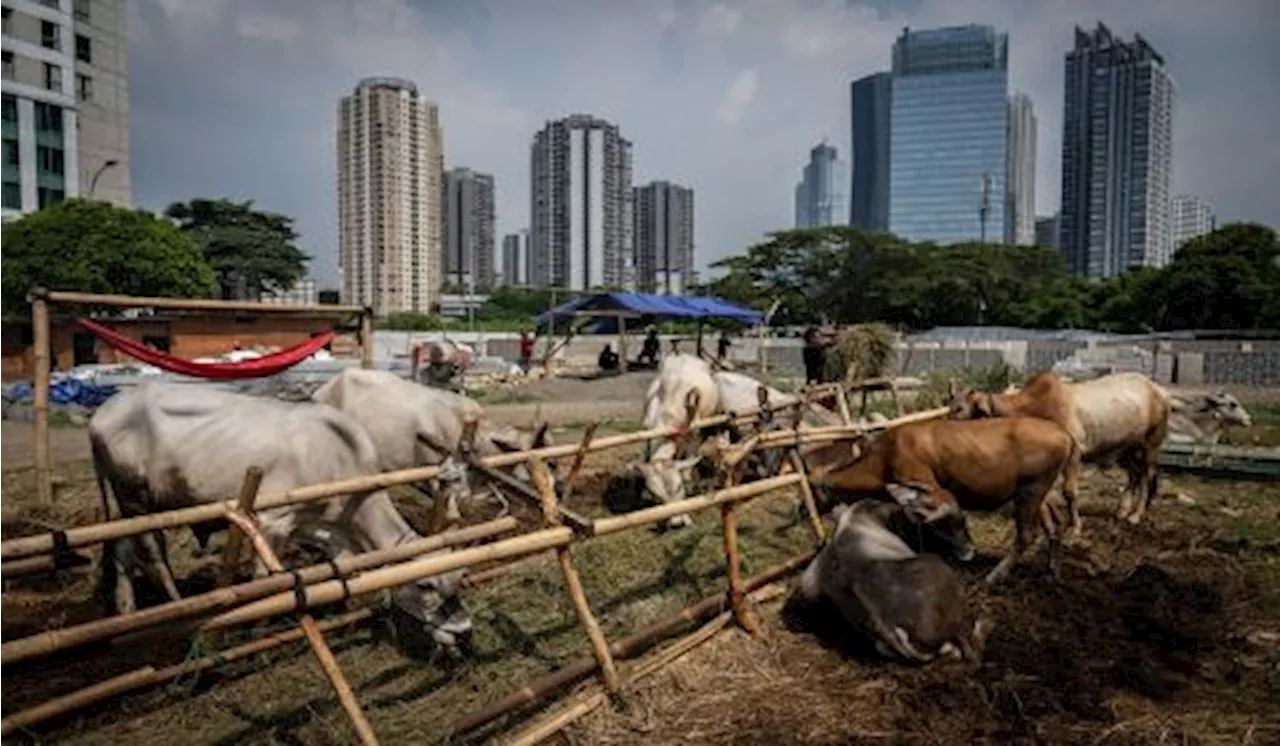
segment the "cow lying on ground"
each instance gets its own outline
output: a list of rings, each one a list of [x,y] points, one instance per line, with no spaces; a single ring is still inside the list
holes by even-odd
[[[378,472],[378,455],[366,431],[345,414],[323,404],[286,402],[232,393],[200,386],[147,382],[109,399],[93,416],[88,426],[96,474],[108,516],[132,516],[230,499],[239,492],[247,470],[255,465],[264,471],[260,493],[274,492]],[[347,553],[386,549],[421,538],[401,516],[384,490],[264,510],[257,514],[262,532],[279,555],[307,546],[319,548],[332,558]],[[471,629],[471,620],[454,600],[462,571],[403,584],[394,595],[396,605],[421,622],[438,643],[452,647]],[[102,562],[104,591],[112,594],[120,614],[137,608],[131,580],[138,546],[128,538],[106,546]],[[151,560],[143,565],[176,601],[178,593],[158,534],[143,534],[141,543]]]
[[[1160,451],[1168,429],[1170,402],[1166,392],[1144,375],[1130,372],[1114,374],[1079,383],[1065,383],[1052,371],[1042,371],[1034,376],[1018,391],[997,394],[967,389],[961,391],[952,386],[949,404],[949,417],[954,420],[997,417],[1033,417],[1055,422],[1066,430],[1078,444],[1078,452],[1065,472],[1063,492],[1067,504],[1072,538],[1079,537],[1082,530],[1077,501],[1080,464],[1086,460],[1100,464],[1118,461],[1128,474],[1129,481],[1116,516],[1137,525],[1158,490],[1158,463]]]
[[[474,442],[474,455],[480,457],[549,446],[545,425],[532,435],[506,425],[496,425],[485,418],[482,406],[468,397],[440,389],[421,385],[390,372],[348,368],[313,392],[312,399],[342,411],[364,427],[373,441],[381,469],[387,471],[430,465],[443,465],[448,473],[462,473],[465,467],[453,455],[459,446],[467,419],[475,419],[478,425]],[[446,503],[446,520],[452,524],[461,518],[456,503],[451,500]],[[524,465],[514,468],[516,477],[528,483],[530,477]]]
[[[1074,442],[1064,429],[1049,421],[1026,417],[1016,417],[958,422],[935,420],[905,424],[886,430],[867,444],[858,460],[824,475],[813,473],[824,508],[832,503],[883,496],[889,484],[898,484],[909,490],[914,499],[904,500],[905,491],[895,495],[908,511],[946,535],[962,536],[966,525],[963,510],[994,511],[1013,501],[1015,514],[1015,548],[987,575],[986,582],[993,585],[1003,579],[1032,542],[1036,518],[1040,515],[1051,542],[1050,559],[1057,558],[1057,539],[1041,510],[1043,499],[1075,454]],[[957,541],[961,561],[973,556],[971,546],[964,552],[965,542]]]
[[[874,638],[876,648],[882,655],[920,663],[928,662],[940,655],[960,657],[979,664],[989,624],[972,614],[965,590],[955,571],[935,554],[918,554],[886,525],[892,517],[904,510],[897,504],[875,500],[860,500],[852,505],[835,508],[836,527],[833,535],[803,573],[799,585],[800,598],[811,605],[824,597],[831,601],[848,621]],[[887,484],[888,493],[910,504],[916,499],[914,491],[896,484]]]
[[[1216,445],[1228,427],[1250,427],[1252,423],[1251,415],[1234,396],[1225,392],[1220,392],[1212,394],[1189,396],[1171,395],[1171,409],[1167,442],[1178,443]]]
[[[657,375],[647,391],[643,423],[644,429],[684,426],[688,417],[686,402],[691,392],[697,392],[697,407],[694,413],[695,420],[719,413],[747,412],[758,407],[759,380],[738,373],[723,371],[712,374],[710,365],[700,357],[687,354],[674,354],[663,358]],[[665,503],[684,498],[693,468],[701,457],[677,459],[677,447],[670,439],[662,438],[656,446],[651,443],[646,456],[636,467],[644,479],[646,489],[658,502]],[[810,425],[842,423],[838,416],[816,404],[808,404],[803,419]],[[780,410],[796,401],[796,396],[768,388],[769,404]],[[687,526],[691,520],[686,514],[669,519],[668,527]]]

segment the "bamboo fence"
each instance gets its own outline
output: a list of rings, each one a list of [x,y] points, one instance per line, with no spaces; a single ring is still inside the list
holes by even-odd
[[[6,734],[148,685],[207,668],[206,660],[242,657],[304,637],[316,655],[361,743],[377,743],[376,735],[324,639],[324,631],[368,617],[368,609],[338,617],[342,622],[317,623],[309,611],[433,576],[496,562],[506,563],[477,574],[492,577],[508,570],[512,561],[549,551],[556,554],[566,590],[594,655],[591,661],[566,667],[535,687],[522,689],[513,705],[510,697],[451,726],[451,734],[471,728],[599,669],[607,694],[621,697],[627,682],[619,673],[615,659],[647,646],[685,623],[727,608],[737,622],[751,633],[759,630],[749,607],[748,593],[804,564],[812,552],[752,579],[741,578],[735,511],[741,503],[780,489],[797,488],[819,543],[825,533],[809,487],[800,445],[856,439],[873,430],[938,415],[938,410],[863,427],[799,429],[799,413],[812,399],[806,394],[786,406],[797,413],[792,428],[770,430],[773,416],[762,389],[761,406],[747,412],[692,419],[696,402],[689,402],[687,421],[682,425],[595,439],[592,426],[581,442],[476,459],[462,446],[467,463],[486,473],[527,463],[533,484],[528,490],[541,506],[542,528],[458,550],[455,546],[492,539],[517,527],[513,518],[502,519],[294,571],[285,569],[257,525],[255,514],[263,510],[422,481],[438,475],[439,467],[425,467],[371,475],[258,495],[259,470],[251,468],[237,499],[4,541],[0,546],[6,575],[16,564],[63,553],[71,549],[218,518],[227,519],[232,527],[220,579],[240,562],[241,545],[247,541],[260,561],[275,574],[131,613],[0,643],[0,664],[34,659],[91,642],[176,626],[179,634],[221,629],[287,614],[298,614],[300,627],[208,657],[159,669],[144,667],[3,718],[0,730]],[[729,590],[686,609],[678,617],[611,646],[595,617],[573,562],[572,545],[586,538],[633,530],[711,507],[721,508]],[[748,449],[785,448],[790,472],[737,485],[739,458],[722,471],[721,489],[618,516],[588,519],[564,510],[555,493],[548,461],[573,456],[564,485],[568,495],[587,454],[656,438],[671,438],[681,448],[693,433],[721,425],[754,423],[758,429]],[[813,396],[836,395],[838,389]]]

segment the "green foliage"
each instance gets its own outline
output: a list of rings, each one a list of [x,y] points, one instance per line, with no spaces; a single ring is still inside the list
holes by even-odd
[[[3,311],[24,316],[30,312],[25,296],[36,287],[96,293],[189,298],[212,297],[216,291],[213,272],[191,239],[170,223],[145,211],[120,208],[105,202],[71,199],[3,224]]]
[[[237,202],[226,199],[196,199],[186,203],[173,203],[166,211],[167,216],[179,222],[180,229],[196,242],[215,273],[222,299],[245,297],[256,299],[263,290],[278,291],[287,290],[305,275],[307,262],[311,259],[294,244],[299,236],[293,229],[293,219],[284,215],[254,210],[252,201]]]
[[[917,329],[950,325],[1006,325],[1042,328],[1096,328],[1126,332],[1195,328],[1280,328],[1280,244],[1273,229],[1255,224],[1231,224],[1185,244],[1166,269],[1141,268],[1104,281],[1092,281],[1070,275],[1058,251],[1032,246],[908,243],[886,233],[868,234],[846,225],[780,232],[741,255],[721,260],[712,266],[729,271],[709,284],[710,293],[764,310],[775,301],[781,303],[772,323],[782,325],[808,324],[824,315],[840,324],[881,321],[900,328]]]
[[[441,318],[433,315],[413,312],[392,312],[384,319],[378,322],[378,327],[382,329],[408,331],[428,331],[441,330],[445,326]]]

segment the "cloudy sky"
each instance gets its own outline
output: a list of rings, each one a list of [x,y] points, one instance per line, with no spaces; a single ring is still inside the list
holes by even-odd
[[[1222,219],[1253,219],[1280,226],[1280,3],[1268,0],[678,0],[135,0],[131,5],[132,171],[136,201],[155,208],[195,196],[253,198],[261,207],[295,216],[316,277],[326,286],[336,282],[337,241],[335,139],[337,101],[364,76],[387,75],[410,78],[441,108],[447,167],[467,166],[496,176],[498,235],[522,228],[527,222],[529,143],[544,121],[582,111],[617,122],[634,145],[634,180],[670,179],[695,188],[698,265],[741,251],[769,230],[790,227],[793,189],[809,148],[826,137],[848,157],[850,80],[888,67],[891,43],[902,29],[987,22],[1010,34],[1010,88],[1031,94],[1039,121],[1037,211],[1048,214],[1058,207],[1063,54],[1072,42],[1073,26],[1104,22],[1125,38],[1139,31],[1165,56],[1176,82],[1174,189],[1209,197]]]

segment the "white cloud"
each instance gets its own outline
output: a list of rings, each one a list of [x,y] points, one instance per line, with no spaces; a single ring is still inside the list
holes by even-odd
[[[708,35],[729,37],[734,34],[742,20],[742,11],[717,3],[705,9],[699,16],[695,29],[700,33]]]
[[[288,42],[296,39],[301,30],[300,23],[295,19],[277,15],[252,12],[238,16],[236,23],[236,32],[241,38],[254,39],[266,42]]]
[[[755,98],[758,86],[758,77],[755,69],[746,69],[739,73],[725,91],[721,99],[720,116],[722,120],[728,123],[733,123],[740,120],[748,107]]]

